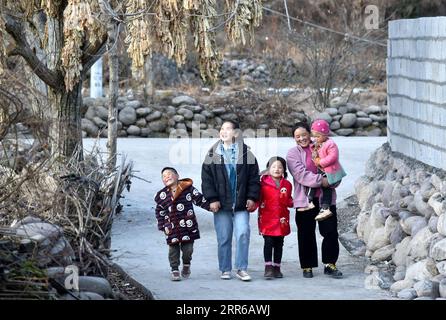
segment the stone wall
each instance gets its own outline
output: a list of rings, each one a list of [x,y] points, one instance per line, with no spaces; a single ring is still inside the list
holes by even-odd
[[[390,145],[393,151],[397,151],[428,164],[439,168],[446,169],[446,41],[446,17],[431,17],[416,19],[389,21],[389,32],[387,68],[389,117],[388,125]]]
[[[371,265],[365,270],[370,274],[366,280],[366,286],[388,288],[397,296],[404,299],[425,299],[446,298],[446,172],[429,166],[398,153],[391,152],[388,142],[373,153],[366,165],[365,175],[359,178],[354,186],[361,211],[357,219],[355,230],[357,239],[350,239],[350,243],[362,244],[362,249],[357,247],[356,252],[361,252],[370,258]]]
[[[371,105],[367,107],[363,108],[359,105],[347,102],[345,98],[339,97],[332,100],[329,108],[326,108],[324,112],[318,114],[313,118],[318,119],[325,119],[330,125],[330,129],[334,134],[342,136],[385,136],[387,133],[386,127],[387,123],[387,106],[385,105],[380,106],[376,105]]]
[[[118,98],[118,137],[166,137],[178,135],[190,134],[193,128],[199,129],[200,133],[208,136],[214,134],[225,120],[236,120],[242,124],[243,129],[265,130],[267,136],[270,129],[280,129],[278,135],[288,136],[294,123],[305,120],[309,121],[321,118],[327,120],[334,135],[349,136],[375,136],[386,135],[386,125],[387,121],[385,105],[380,106],[376,105],[364,106],[346,102],[345,98],[336,98],[332,100],[331,107],[312,117],[301,110],[299,106],[291,106],[285,110],[274,111],[269,103],[262,102],[263,106],[256,105],[258,97],[250,99],[249,94],[250,89],[246,89],[244,100],[240,103],[240,97],[232,97],[230,92],[224,98],[218,97],[221,101],[212,101],[212,97],[208,96],[200,102],[190,96],[168,90],[161,90],[157,92],[159,103],[149,107],[132,96],[122,96]],[[107,100],[103,98],[83,98],[83,111],[82,128],[84,137],[107,137]],[[235,109],[233,105],[239,103],[253,104],[253,108],[246,106]],[[271,98],[274,104],[274,94],[271,94]]]

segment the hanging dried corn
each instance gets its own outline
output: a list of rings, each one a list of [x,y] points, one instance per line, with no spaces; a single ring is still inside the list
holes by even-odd
[[[231,41],[235,44],[241,42],[244,46],[246,43],[247,36],[249,36],[251,45],[254,39],[254,28],[259,26],[262,16],[262,0],[226,0],[226,13],[233,18],[227,20],[225,28],[228,38]]]
[[[198,62],[201,76],[205,81],[207,80],[213,82],[217,79],[218,76],[221,57],[217,50],[214,31],[212,31],[213,23],[217,15],[215,7],[216,5],[215,0],[203,0],[199,2],[198,9],[191,10],[191,26],[194,37],[194,45],[199,56],[199,60]],[[193,1],[192,6],[195,7],[197,1]]]
[[[132,61],[132,70],[135,71],[139,70],[143,67],[145,58],[147,56],[151,56],[152,40],[150,37],[151,33],[148,17],[148,12],[147,1],[143,0],[127,0],[126,5],[126,13],[131,15],[127,21],[127,27],[128,33],[125,41],[128,45],[127,51]]]

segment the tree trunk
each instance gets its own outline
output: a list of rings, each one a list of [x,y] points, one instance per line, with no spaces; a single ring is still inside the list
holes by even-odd
[[[146,57],[144,65],[144,94],[145,100],[149,102],[149,103],[153,103],[154,99],[155,92],[154,81],[154,77],[152,63],[152,56],[150,55]]]
[[[81,92],[82,84],[81,80],[77,85],[75,85],[72,91],[68,92],[66,90],[56,91],[50,88],[48,97],[52,113],[52,120],[50,126],[50,134],[52,154],[59,160],[65,162],[69,159],[74,156],[77,161],[83,161],[83,151],[80,109],[82,102]]]
[[[116,167],[117,147],[117,100],[119,92],[119,63],[116,40],[117,36],[117,27],[111,22],[108,28],[108,41],[107,45],[109,54],[109,90],[108,123],[108,141],[107,145],[108,153],[108,161],[107,161],[109,172],[114,171]]]

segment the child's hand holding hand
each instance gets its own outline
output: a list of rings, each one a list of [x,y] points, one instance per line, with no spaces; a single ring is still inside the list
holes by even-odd
[[[320,166],[320,158],[318,157],[314,159],[314,162],[316,166]]]
[[[254,201],[249,199],[248,199],[246,203],[246,207],[248,212],[252,212],[256,210],[256,205]]]
[[[219,201],[215,201],[210,204],[210,211],[214,213],[218,212],[220,209],[221,205]]]

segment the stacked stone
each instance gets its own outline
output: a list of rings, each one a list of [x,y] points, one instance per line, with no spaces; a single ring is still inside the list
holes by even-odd
[[[215,137],[222,123],[227,120],[235,120],[243,123],[243,128],[262,129],[267,130],[278,129],[286,136],[295,122],[300,121],[311,120],[304,112],[296,109],[287,114],[274,113],[270,110],[261,109],[255,111],[250,108],[228,106],[228,102],[224,102],[218,107],[209,107],[214,101],[208,97],[203,98],[201,105],[193,97],[168,90],[156,92],[161,100],[157,105],[149,107],[130,96],[123,96],[118,98],[118,137],[162,137],[190,135],[194,130],[201,135]],[[329,122],[331,131],[335,134],[342,136],[377,136],[386,135],[386,106],[380,106],[372,105],[363,109],[358,105],[347,103],[344,98],[334,98],[331,103],[331,107],[326,109],[323,113],[317,114],[313,119],[323,119]],[[108,114],[106,98],[84,98],[84,107],[86,111],[82,120],[83,137],[107,137],[107,122]],[[282,94],[288,94],[285,90]]]
[[[112,290],[111,286],[107,279],[101,277],[85,276],[80,276],[78,268],[73,263],[75,256],[74,252],[69,242],[64,236],[62,228],[58,226],[42,220],[36,217],[28,216],[21,220],[14,222],[8,230],[9,234],[13,235],[19,239],[18,248],[14,249],[16,253],[16,258],[25,259],[31,259],[36,262],[36,266],[44,270],[49,280],[51,291],[48,293],[56,299],[71,300],[93,300],[116,299],[116,295]],[[12,241],[8,246],[13,246]]]
[[[237,84],[241,82],[246,83],[254,83],[258,84],[269,85],[271,81],[270,73],[264,63],[259,63],[253,60],[249,59],[236,59],[230,60],[224,59],[222,65],[219,78],[221,79],[220,81],[225,85]]]
[[[357,220],[356,233],[363,246],[362,250],[375,266],[367,268],[370,274],[365,283],[375,284],[382,288],[389,288],[397,297],[405,299],[446,299],[446,173],[417,161],[391,152],[389,145],[386,143],[374,153],[367,163],[366,172],[356,183],[355,188],[361,210]],[[384,265],[392,273],[390,278],[378,267]]]
[[[314,116],[314,120],[319,119],[325,119],[330,125],[330,130],[337,135],[342,136],[383,136],[387,135],[387,105],[380,106],[372,105],[364,108],[358,105],[347,102],[345,98],[341,97],[336,97],[330,103],[330,107],[325,109],[325,111]]]

